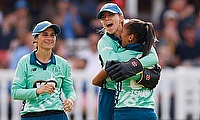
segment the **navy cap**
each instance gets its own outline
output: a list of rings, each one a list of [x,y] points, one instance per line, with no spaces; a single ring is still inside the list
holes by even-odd
[[[102,15],[102,13],[106,11],[109,12],[113,13],[117,13],[123,16],[123,12],[122,11],[118,6],[117,4],[113,3],[106,3],[100,10],[97,15],[97,18],[100,19],[101,19]]]
[[[17,0],[15,4],[15,7],[16,9],[21,8],[28,8],[28,4],[26,0]]]
[[[50,27],[52,27],[57,35],[58,34],[62,31],[61,30],[60,27],[58,25],[54,24],[50,23],[52,22],[47,21],[43,21],[43,22],[38,23],[33,30],[32,34],[34,37],[40,33],[41,32],[45,30]]]

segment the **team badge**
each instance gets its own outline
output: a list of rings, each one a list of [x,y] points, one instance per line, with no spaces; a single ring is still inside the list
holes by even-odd
[[[61,74],[61,70],[59,66],[56,66],[52,68],[52,73],[56,76],[60,74]]]

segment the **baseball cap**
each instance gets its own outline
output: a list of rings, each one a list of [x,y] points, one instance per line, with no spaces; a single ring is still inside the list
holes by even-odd
[[[102,13],[106,11],[109,12],[113,13],[117,13],[123,16],[123,13],[121,9],[119,8],[117,4],[113,3],[106,3],[100,10],[97,15],[97,18],[100,19],[101,19]]]
[[[17,0],[15,4],[15,7],[16,9],[21,8],[28,8],[28,4],[26,0]]]
[[[52,27],[57,35],[58,34],[62,31],[61,30],[60,27],[58,25],[54,24],[50,23],[52,22],[47,21],[43,21],[43,22],[38,23],[33,30],[32,34],[34,37],[40,33],[41,32],[50,27]]]

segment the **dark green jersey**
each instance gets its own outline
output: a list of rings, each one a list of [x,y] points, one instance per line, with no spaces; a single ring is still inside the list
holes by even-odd
[[[16,69],[12,86],[12,90],[11,90],[13,98],[17,100],[24,100],[24,104],[21,113],[22,115],[27,113],[28,112],[38,112],[46,110],[63,110],[62,104],[61,93],[62,91],[63,93],[65,98],[72,98],[74,101],[76,98],[76,94],[73,86],[73,82],[71,76],[71,69],[67,61],[64,59],[52,53],[52,55],[51,59],[48,64],[43,64],[38,61],[35,56],[35,52],[26,55],[21,58]],[[48,83],[56,85],[56,89],[55,90],[52,94],[46,93],[38,95],[36,93],[36,89],[45,84],[50,84]]]

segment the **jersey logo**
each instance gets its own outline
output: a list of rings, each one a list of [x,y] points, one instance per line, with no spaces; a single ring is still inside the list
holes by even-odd
[[[31,68],[32,73],[33,72],[37,70],[37,68]]]
[[[134,67],[138,66],[137,65],[137,62],[135,61],[134,61],[130,64]]]
[[[51,69],[52,73],[56,76],[60,74],[61,74],[61,68],[58,66],[56,66]]]
[[[44,85],[48,84],[52,84],[56,87],[57,86],[57,82],[54,80],[50,80],[50,79],[46,81],[44,80],[39,80],[35,81],[34,85],[33,83],[33,88],[39,88]]]
[[[146,80],[150,80],[151,76],[150,78],[150,75],[146,75]]]

